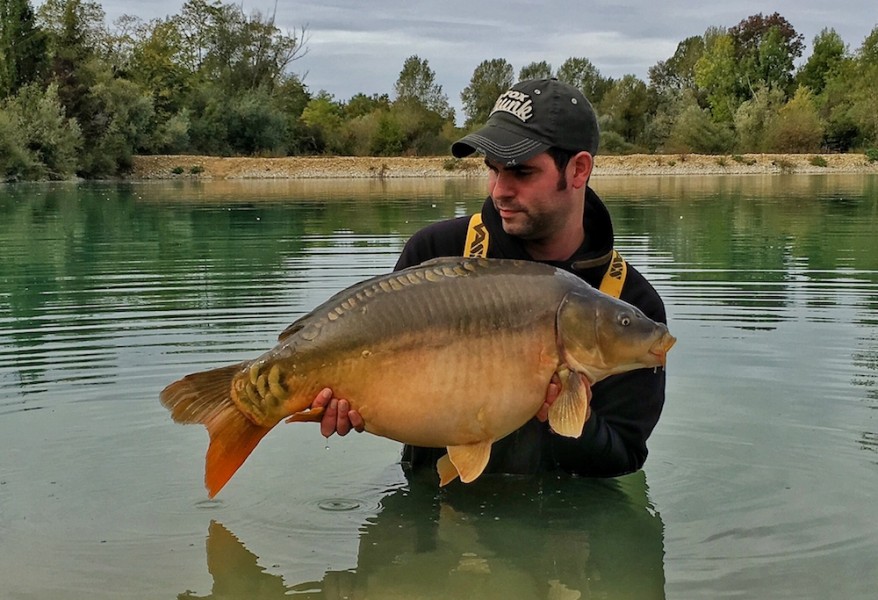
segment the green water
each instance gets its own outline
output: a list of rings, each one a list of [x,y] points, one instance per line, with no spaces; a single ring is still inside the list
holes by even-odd
[[[463,180],[336,181],[25,185],[0,188],[0,598],[11,598],[331,598],[873,598],[878,585],[878,206],[878,176],[800,176],[601,179],[593,183],[613,213],[621,253],[647,275],[665,299],[672,331],[679,339],[669,358],[667,404],[643,472],[616,480],[487,477],[438,492],[429,482],[406,482],[398,466],[399,444],[366,434],[325,441],[312,424],[287,425],[270,434],[218,498],[209,501],[201,484],[207,436],[202,428],[174,425],[158,401],[159,390],[184,374],[249,358],[267,349],[286,325],[347,285],[390,269],[406,238],[427,222],[475,211],[481,205],[483,183]]]

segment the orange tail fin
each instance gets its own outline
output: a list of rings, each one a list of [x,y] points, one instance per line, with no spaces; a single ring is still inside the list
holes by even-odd
[[[237,408],[230,395],[232,377],[243,369],[245,362],[204,372],[191,374],[165,388],[160,395],[161,403],[169,409],[175,422],[188,424],[203,423],[209,432],[210,442],[206,457],[205,484],[211,498],[217,494],[243,463],[259,442],[272,429],[255,424]]]

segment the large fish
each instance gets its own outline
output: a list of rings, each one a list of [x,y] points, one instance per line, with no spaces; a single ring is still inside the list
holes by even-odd
[[[322,388],[329,387],[362,415],[368,432],[413,445],[448,449],[437,465],[442,486],[458,476],[466,483],[478,478],[488,462],[492,443],[522,426],[542,408],[550,381],[557,373],[562,390],[549,411],[549,425],[560,435],[578,437],[587,418],[591,384],[610,375],[634,369],[663,366],[674,339],[663,324],[653,322],[638,309],[595,290],[576,276],[543,264],[527,261],[445,258],[361,282],[337,294],[283,331],[276,346],[255,360],[186,376],[161,391],[161,400],[178,423],[204,423],[210,434],[204,482],[212,498],[228,481],[259,442],[279,421],[319,421],[323,412],[309,407]]]

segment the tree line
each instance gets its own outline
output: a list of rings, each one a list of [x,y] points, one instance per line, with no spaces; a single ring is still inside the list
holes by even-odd
[[[281,31],[273,14],[245,13],[240,5],[214,0],[186,0],[178,14],[148,21],[125,15],[108,28],[101,4],[86,0],[47,0],[35,11],[30,0],[0,0],[0,180],[100,178],[125,174],[137,154],[194,154],[260,156],[313,155],[446,155],[451,142],[485,122],[497,96],[517,80],[552,76],[580,88],[596,107],[602,132],[601,153],[864,152],[878,160],[878,25],[853,51],[833,29],[825,29],[813,39],[811,54],[796,67],[804,52],[804,39],[780,13],[751,15],[732,27],[715,26],[680,42],[674,54],[649,69],[647,82],[633,75],[606,77],[587,57],[570,57],[556,68],[545,61],[535,61],[516,70],[505,58],[481,61],[460,96],[464,119],[462,127],[428,60],[415,55],[405,59],[392,92],[339,99],[325,91],[311,92],[293,69],[295,61],[307,52],[308,30]]]

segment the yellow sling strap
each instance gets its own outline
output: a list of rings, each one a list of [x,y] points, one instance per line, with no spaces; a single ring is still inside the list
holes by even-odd
[[[612,257],[608,268],[602,279],[599,289],[604,293],[615,298],[619,298],[627,275],[627,264],[618,252],[614,249],[612,253]]]
[[[475,213],[470,218],[464,250],[464,256],[468,258],[480,257],[484,259],[487,255],[489,239],[489,234],[482,220],[480,213]]]
[[[489,242],[489,234],[482,221],[481,213],[474,213],[470,219],[464,249],[464,256],[471,258],[476,257],[486,258]],[[612,253],[610,264],[602,280],[599,288],[601,292],[616,298],[620,297],[627,274],[627,264],[618,252],[614,249]]]

